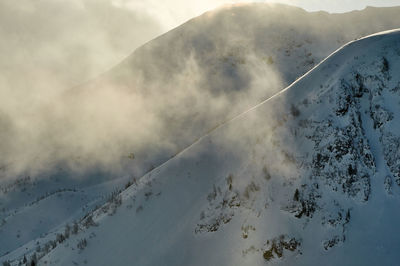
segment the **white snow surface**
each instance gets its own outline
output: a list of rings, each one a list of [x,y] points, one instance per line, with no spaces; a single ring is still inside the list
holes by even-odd
[[[92,214],[96,225],[86,228],[81,225],[80,232],[59,245],[39,260],[39,265],[345,265],[397,265],[400,258],[399,211],[400,196],[392,161],[384,152],[391,147],[384,141],[388,136],[399,139],[400,31],[395,30],[367,37],[344,46],[286,89],[214,130],[170,160],[156,168],[121,193],[122,203],[111,216],[99,209]],[[87,246],[81,250],[76,247],[79,239],[87,239]],[[270,247],[283,245],[282,253]],[[391,181],[390,189],[385,185],[387,176]],[[385,111],[392,115],[375,117]],[[269,249],[273,257],[267,257]],[[285,248],[288,242],[294,244]]]

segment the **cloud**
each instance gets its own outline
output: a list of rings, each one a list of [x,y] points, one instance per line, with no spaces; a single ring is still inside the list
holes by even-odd
[[[98,169],[118,173],[127,166],[145,170],[163,161],[223,121],[249,108],[282,88],[310,67],[308,48],[303,46],[311,37],[318,41],[309,47],[321,59],[338,46],[341,40],[351,40],[367,28],[369,32],[374,28],[364,22],[344,32],[335,28],[331,33],[322,29],[326,26],[303,19],[306,13],[296,8],[287,8],[265,18],[268,7],[260,8],[249,6],[233,16],[229,7],[196,19],[188,26],[158,38],[140,49],[110,72],[105,73],[92,82],[81,83],[109,68],[130,53],[134,48],[190,14],[224,2],[207,1],[192,6],[182,1],[161,3],[151,0],[147,2],[117,1],[85,1],[81,0],[65,1],[44,0],[37,2],[22,0],[0,2],[0,36],[4,41],[0,43],[0,127],[1,169],[5,169],[5,175],[34,174],[50,171],[59,166],[81,173],[89,169]],[[277,30],[275,22],[287,11],[282,28]],[[294,60],[285,52],[297,48],[299,57]],[[132,151],[135,155],[133,162],[127,158]],[[297,45],[299,35],[306,39]],[[301,16],[303,24],[298,23],[297,15]],[[323,52],[314,47],[324,47]],[[271,34],[264,33],[272,28]],[[299,34],[291,34],[290,29]],[[310,25],[316,28],[310,31]]]
[[[248,50],[244,54],[238,37],[238,47],[229,48],[223,45],[207,55],[201,56],[220,34],[219,29],[209,36],[205,36],[201,24],[196,23],[197,33],[187,35],[188,40],[173,42],[156,41],[136,54],[111,72],[106,73],[96,80],[70,89],[66,85],[68,77],[63,75],[65,70],[77,71],[70,75],[76,79],[76,74],[98,65],[98,59],[89,48],[116,53],[122,50],[107,33],[87,30],[97,19],[107,21],[102,14],[116,12],[117,7],[95,3],[75,1],[67,6],[79,15],[82,10],[90,9],[90,24],[80,26],[79,19],[75,19],[74,25],[79,28],[79,34],[69,25],[65,27],[62,13],[57,19],[61,21],[48,26],[39,17],[32,29],[40,26],[49,33],[42,36],[38,33],[23,35],[26,39],[37,38],[37,42],[18,45],[16,49],[29,50],[28,54],[35,62],[23,57],[18,61],[18,53],[14,51],[10,60],[12,64],[7,75],[3,74],[0,95],[3,103],[0,107],[0,149],[4,155],[0,160],[7,176],[26,174],[35,175],[53,171],[59,166],[81,174],[90,169],[97,169],[117,173],[132,161],[127,160],[130,153],[135,153],[134,164],[140,172],[165,159],[228,117],[243,110],[264,97],[264,90],[270,88],[276,90],[281,87],[279,79],[272,68]],[[39,6],[16,6],[21,13],[34,14],[44,11]],[[207,67],[207,60],[213,60],[213,75]],[[28,25],[27,19],[8,26]],[[239,106],[234,105],[239,99],[243,102]],[[175,39],[178,35],[174,34],[167,38]],[[46,5],[48,15],[52,8]],[[59,65],[58,60],[69,62]],[[201,37],[204,43],[196,42]],[[220,60],[225,60],[222,69]]]
[[[79,123],[84,123],[73,112],[74,104],[66,101],[65,94],[69,89],[95,77],[118,63],[142,44],[163,32],[162,27],[157,20],[142,12],[117,7],[107,0],[54,0],[31,1],[27,0],[15,1],[7,0],[0,2],[0,78],[0,151],[2,155],[0,167],[14,173],[21,173],[32,170],[37,173],[49,168],[43,161],[52,162],[52,166],[67,158],[77,158],[81,150],[86,151],[94,145],[95,139],[89,140],[87,134],[96,132],[87,130]],[[99,116],[103,112],[98,110]]]

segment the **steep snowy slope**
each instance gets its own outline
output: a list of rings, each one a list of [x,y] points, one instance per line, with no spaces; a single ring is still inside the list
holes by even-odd
[[[392,31],[368,37],[344,46],[306,75],[285,90],[218,128],[204,137],[175,157],[146,175],[93,214],[81,221],[78,234],[72,234],[49,253],[39,260],[39,265],[273,265],[396,265],[400,258],[398,251],[400,244],[399,214],[400,190],[398,185],[400,101],[400,31]]]
[[[55,151],[50,150],[55,163],[50,163],[50,171],[37,175],[25,173],[10,181],[0,180],[0,255],[16,250],[14,254],[21,254],[37,249],[31,244],[39,241],[42,248],[46,242],[55,238],[57,232],[63,231],[66,223],[73,224],[97,205],[102,205],[108,200],[115,200],[113,192],[121,190],[127,184],[166,160],[219,124],[275,93],[304,73],[342,44],[355,38],[371,33],[400,26],[399,8],[371,8],[346,14],[308,13],[301,9],[280,5],[254,4],[256,5],[230,6],[207,13],[158,38],[139,49],[118,66],[95,81],[71,91],[59,105],[68,107],[68,116],[55,117],[54,123],[63,125],[55,131],[45,131],[45,148],[56,147]],[[34,155],[33,165],[46,165],[39,157],[47,152],[39,153],[27,144],[22,149],[24,156]],[[94,168],[84,174],[84,178],[76,178],[76,172],[67,167],[68,163],[80,166],[87,164]],[[1,174],[14,165],[1,163]],[[58,158],[59,154],[63,160],[66,155],[74,157],[66,163]],[[121,172],[106,168],[112,164]],[[5,138],[2,143],[13,143]],[[396,161],[392,161],[392,167],[396,168]],[[103,160],[102,155],[110,160]],[[116,113],[123,116],[112,116]],[[2,156],[2,160],[9,156]]]

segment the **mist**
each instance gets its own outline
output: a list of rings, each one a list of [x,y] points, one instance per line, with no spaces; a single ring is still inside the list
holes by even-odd
[[[0,144],[2,177],[10,178],[21,175],[47,175],[62,167],[74,175],[82,176],[94,169],[110,173],[110,177],[128,173],[140,175],[170,158],[211,130],[281,90],[347,41],[379,31],[400,26],[397,9],[368,9],[354,16],[323,13],[308,13],[303,9],[279,5],[262,4],[225,6],[196,18],[142,46],[128,57],[121,60],[136,46],[161,32],[162,27],[149,12],[137,13],[106,1],[84,1],[61,2],[64,8],[59,9],[60,2],[44,1],[35,4],[22,4],[1,3],[0,12],[10,10],[19,15],[16,19],[1,15],[2,23],[1,33],[6,41],[2,45],[0,105]],[[41,15],[60,11],[51,23]],[[123,61],[108,71],[106,67]],[[117,30],[122,35],[121,39],[115,38]],[[21,28],[21,35],[16,31],[12,28]],[[97,79],[92,77],[104,71]]]
[[[97,76],[118,63],[137,47],[160,34],[163,30],[159,22],[145,13],[117,7],[107,0],[95,1],[46,1],[1,1],[0,6],[0,35],[2,40],[0,44],[0,93],[1,105],[0,110],[2,167],[10,169],[12,175],[27,171],[27,165],[35,165],[36,173],[44,170],[37,160],[58,161],[60,150],[66,140],[69,131],[74,129],[65,127],[72,118],[68,113],[71,106],[67,106],[62,96],[65,91]],[[83,134],[77,134],[78,142],[88,141],[82,138]]]

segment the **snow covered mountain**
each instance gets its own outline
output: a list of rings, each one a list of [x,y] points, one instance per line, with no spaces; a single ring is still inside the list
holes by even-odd
[[[87,105],[95,110],[103,108],[82,95],[109,96],[108,91],[119,91],[129,100],[137,98],[147,112],[156,117],[157,127],[143,123],[142,112],[128,112],[134,125],[121,139],[120,156],[114,160],[126,168],[116,180],[115,172],[93,167],[82,180],[71,178],[75,173],[58,165],[55,171],[32,177],[22,175],[15,181],[2,181],[0,199],[0,261],[11,260],[15,264],[34,253],[39,257],[51,252],[40,260],[41,264],[68,265],[74,263],[125,265],[193,265],[260,264],[285,254],[283,261],[288,263],[302,253],[299,259],[307,265],[314,253],[307,252],[318,245],[320,253],[330,258],[341,252],[336,246],[356,245],[366,232],[349,229],[364,225],[359,221],[379,207],[382,221],[399,220],[392,212],[397,203],[396,170],[400,163],[395,155],[397,144],[396,127],[396,79],[395,34],[373,37],[349,45],[278,96],[207,134],[211,129],[274,94],[306,72],[344,42],[375,32],[400,26],[397,8],[371,8],[346,14],[308,13],[301,9],[284,6],[247,5],[223,8],[197,18],[143,46],[121,64],[97,80],[69,92],[66,102],[86,121],[99,113],[87,112]],[[115,143],[104,134],[97,134],[105,137],[92,144],[111,148]],[[399,244],[393,239],[376,252],[391,253],[384,246]],[[86,162],[82,157],[97,155],[90,149],[88,154],[80,154],[74,160]],[[66,139],[79,135],[72,125]],[[392,194],[388,197],[379,194],[381,186]],[[125,101],[117,107],[123,109],[133,102]],[[383,182],[379,181],[386,165],[388,169]],[[156,166],[173,156],[174,158],[161,166]],[[115,131],[122,130],[123,124],[117,124]],[[382,201],[389,206],[386,211],[381,206]],[[107,112],[100,112],[108,123]],[[92,215],[91,210],[103,206]],[[370,249],[377,247],[372,241]],[[357,236],[350,239],[351,232]]]
[[[377,8],[369,7],[364,10],[341,14],[331,14],[324,12],[307,12],[300,8],[285,5],[261,3],[257,4],[231,5],[206,13],[159,37],[140,48],[119,65],[84,89],[94,93],[101,88],[133,93],[142,103],[148,114],[152,114],[156,119],[156,131],[162,133],[162,140],[157,136],[144,138],[140,138],[138,144],[128,138],[124,145],[131,143],[126,153],[133,151],[137,156],[132,165],[132,171],[139,169],[149,169],[175,154],[219,124],[248,109],[283,89],[309,70],[339,47],[352,40],[378,32],[400,27],[399,8]],[[149,127],[148,122],[139,120],[141,113],[133,112],[132,118],[139,126],[134,128],[136,133],[142,136]]]
[[[400,31],[391,31],[367,37],[345,45],[300,79],[286,89],[214,130],[164,164],[147,174],[75,226],[75,233],[68,230],[68,238],[59,237],[58,244],[44,252],[42,242],[38,242],[36,256],[40,256],[39,265],[279,265],[396,265],[400,258],[398,251],[400,245],[398,208],[400,201],[398,147],[400,143],[399,125],[400,77]]]

